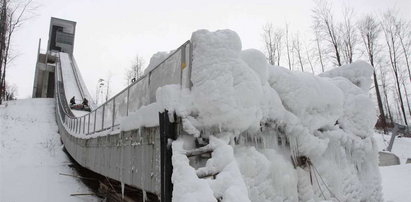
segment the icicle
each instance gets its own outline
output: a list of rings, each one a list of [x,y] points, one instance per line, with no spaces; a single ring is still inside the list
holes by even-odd
[[[122,195],[122,199],[124,199],[124,183],[123,170],[124,154],[123,156],[124,152],[123,137],[123,133],[120,133],[120,139],[121,155],[120,172],[121,188]]]
[[[145,190],[143,190],[143,202],[145,202],[147,199],[147,194]]]
[[[121,187],[122,199],[124,199],[124,195],[125,185],[123,181],[121,183]]]

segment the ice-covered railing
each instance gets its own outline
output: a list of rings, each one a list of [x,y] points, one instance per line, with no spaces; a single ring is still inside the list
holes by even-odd
[[[140,78],[135,82],[127,87],[116,95],[94,110],[84,116],[78,117],[73,116],[60,100],[59,106],[63,106],[60,112],[61,118],[66,126],[66,128],[71,134],[82,135],[88,135],[101,132],[114,130],[119,128],[121,118],[128,116],[129,113],[137,111],[141,107],[147,105],[156,101],[156,91],[158,87],[170,84],[179,84],[184,87],[190,87],[191,63],[191,45],[190,41],[187,41],[172,53],[158,65]],[[65,94],[60,92],[60,95]]]

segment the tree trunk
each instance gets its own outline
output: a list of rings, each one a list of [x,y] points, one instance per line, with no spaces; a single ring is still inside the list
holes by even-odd
[[[408,52],[403,41],[403,39],[401,35],[399,35],[400,42],[403,49],[403,51],[407,67],[409,79],[411,83],[411,76],[410,67],[408,55]]]
[[[410,103],[408,97],[408,93],[406,89],[407,89],[405,85],[405,82],[404,81],[402,82],[405,94],[405,96],[407,104],[408,110],[411,117],[411,110]]]
[[[289,70],[291,70],[291,66],[290,53],[289,41],[288,28],[288,24],[286,24],[286,42],[287,54],[288,60]]]
[[[2,4],[1,13],[0,32],[0,104],[2,104],[3,96],[4,92],[3,85],[5,78],[3,77],[3,73],[5,69],[5,67],[3,67],[4,59],[4,55],[6,47],[6,43],[7,23],[7,0],[3,0]]]
[[[399,102],[403,117],[405,125],[409,126],[408,125],[408,124],[405,111],[403,100],[402,96],[401,91],[398,75],[398,72],[394,71],[394,73],[396,81],[396,85],[398,93]]]
[[[317,48],[319,56],[320,64],[321,64],[322,72],[324,72],[324,66],[323,62],[322,53],[320,46],[319,40],[317,36],[316,35],[316,40]]]
[[[385,115],[382,102],[378,84],[377,77],[375,72],[375,70],[373,74],[374,78],[374,84],[376,92],[377,99],[378,105],[379,110],[380,114],[379,118],[381,119],[383,125],[384,133],[386,133],[386,122]]]

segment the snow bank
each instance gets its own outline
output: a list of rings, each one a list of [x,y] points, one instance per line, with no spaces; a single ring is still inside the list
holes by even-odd
[[[0,201],[36,201],[49,202],[60,201],[64,202],[73,201],[98,201],[102,200],[94,196],[70,196],[70,194],[79,193],[90,193],[91,191],[77,179],[69,176],[60,175],[59,173],[76,176],[77,175],[73,169],[69,167],[70,161],[65,153],[63,152],[57,125],[55,119],[55,103],[54,99],[37,98],[24,100],[10,101],[0,106]]]

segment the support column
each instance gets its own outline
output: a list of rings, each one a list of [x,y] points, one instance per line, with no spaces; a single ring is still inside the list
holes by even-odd
[[[41,93],[41,97],[43,98],[47,97],[47,92],[48,84],[49,74],[47,70],[47,64],[46,66],[46,70],[41,72],[43,75],[43,83]]]
[[[177,123],[171,123],[169,117],[168,112],[166,109],[163,113],[159,113],[160,133],[160,138],[161,146],[160,144],[161,162],[161,202],[172,202],[172,197],[173,185],[171,181],[172,174],[173,170],[172,161],[172,152],[171,143],[169,146],[169,140],[175,140],[177,136]]]

